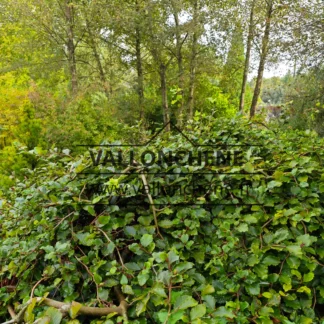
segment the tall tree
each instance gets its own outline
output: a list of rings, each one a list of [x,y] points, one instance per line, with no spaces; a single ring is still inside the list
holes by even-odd
[[[160,19],[165,23],[165,17],[163,17],[166,13],[160,8],[151,0],[148,6],[149,37],[150,41],[149,48],[156,67],[157,67],[160,80],[160,87],[162,103],[163,119],[164,124],[167,125],[166,130],[170,132],[170,114],[168,100],[167,75],[167,70],[171,62],[172,56],[171,59],[168,52],[166,49],[166,44],[168,37],[164,29],[160,30],[161,26],[159,23],[159,27],[157,30],[157,22],[158,24]]]
[[[136,59],[137,81],[137,86],[138,102],[140,114],[141,121],[144,117],[144,75],[142,57],[142,38],[143,30],[141,20],[143,16],[143,12],[142,5],[139,0],[135,0],[136,11],[135,26],[135,43]]]
[[[175,36],[176,49],[175,54],[177,60],[178,70],[178,86],[181,98],[180,101],[180,105],[178,115],[178,120],[180,127],[182,124],[183,115],[184,109],[184,76],[183,57],[182,48],[186,39],[188,34],[182,37],[182,27],[180,23],[179,12],[180,14],[180,10],[179,6],[182,4],[178,1],[170,0],[171,8],[175,26],[174,30]]]
[[[72,93],[74,94],[77,92],[78,88],[77,65],[76,67],[76,57],[75,53],[76,47],[74,32],[75,22],[74,24],[75,17],[75,13],[72,0],[65,0],[65,15],[67,30],[67,41],[66,39],[67,57],[71,76],[71,81]]]
[[[244,68],[242,87],[240,95],[240,100],[239,109],[242,113],[244,109],[246,88],[248,77],[249,70],[250,66],[250,62],[252,47],[253,38],[254,30],[254,16],[255,4],[256,0],[252,0],[250,10],[250,17],[248,27],[248,33],[246,45],[246,50]]]
[[[258,101],[260,95],[264,71],[267,57],[269,48],[270,32],[274,9],[274,0],[266,0],[267,7],[265,19],[266,20],[264,34],[262,40],[262,48],[260,56],[260,60],[254,93],[250,110],[250,118],[254,117]]]
[[[84,41],[91,49],[97,68],[100,81],[107,98],[111,97],[110,96],[108,82],[105,69],[104,68],[104,63],[100,54],[100,30],[101,28],[100,19],[98,19],[98,5],[89,3],[83,0],[82,13],[84,18],[84,22],[86,26],[86,30],[87,32]]]
[[[198,17],[199,7],[198,0],[192,0],[192,35],[190,60],[189,83],[188,109],[188,114],[189,119],[192,119],[194,112],[195,86],[196,72],[197,56],[198,48],[199,28]]]
[[[231,39],[231,44],[227,56],[226,63],[223,70],[223,76],[221,81],[220,86],[223,90],[229,97],[229,102],[238,108],[239,102],[239,95],[241,87],[241,82],[243,73],[244,57],[244,47],[243,40],[242,27],[240,21],[238,21],[237,25],[233,31]]]

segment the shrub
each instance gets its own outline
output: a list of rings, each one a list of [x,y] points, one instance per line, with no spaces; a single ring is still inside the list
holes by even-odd
[[[111,172],[122,172],[123,168],[101,165],[95,168],[101,173],[79,174],[92,169],[91,157],[86,154],[71,159],[68,150],[64,153],[36,151],[32,153],[38,161],[38,168],[27,173],[24,182],[17,181],[11,191],[5,193],[0,201],[1,216],[0,241],[1,317],[8,320],[6,306],[15,305],[16,313],[25,306],[25,322],[32,322],[36,319],[42,319],[42,323],[60,323],[63,314],[56,308],[63,310],[65,319],[78,317],[81,322],[89,322],[89,312],[112,312],[104,319],[93,319],[93,323],[200,323],[319,323],[323,318],[321,311],[324,303],[323,260],[324,256],[323,223],[324,180],[323,176],[324,142],[311,132],[275,132],[238,119],[231,120],[206,118],[197,118],[187,128],[184,134],[161,134],[153,140],[155,149],[173,150],[179,148],[193,150],[196,157],[201,147],[193,147],[191,142],[201,145],[244,145],[242,163],[217,166],[197,165],[153,164],[148,170],[156,175],[138,173],[140,164],[127,169],[126,175],[115,175]],[[201,194],[201,190],[210,180],[210,174],[200,174],[193,183],[193,173],[207,172],[212,173],[224,173],[219,178],[223,187],[230,176],[237,181],[250,180],[252,190],[245,196],[233,187],[223,203],[209,206],[218,202],[222,194],[218,192]],[[193,195],[185,196],[177,191],[169,195],[150,196],[145,192],[136,195],[132,192],[122,193],[116,203],[111,202],[118,196],[118,189],[127,185],[137,189],[147,181],[167,187],[167,182],[194,186]],[[97,183],[116,185],[113,192],[98,190]],[[121,305],[114,309],[112,304]]]

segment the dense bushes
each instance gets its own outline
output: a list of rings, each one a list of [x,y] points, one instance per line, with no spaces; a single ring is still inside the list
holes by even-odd
[[[175,164],[153,164],[144,176],[140,173],[141,167],[139,163],[131,168],[103,165],[96,167],[96,174],[77,175],[83,171],[93,171],[91,157],[86,154],[72,159],[67,151],[62,152],[37,150],[30,152],[37,160],[37,169],[26,171],[24,181],[17,181],[8,192],[3,192],[0,202],[0,284],[1,319],[9,319],[6,306],[14,305],[17,315],[23,305],[29,305],[25,313],[25,322],[31,322],[42,317],[42,323],[59,323],[63,316],[56,308],[67,307],[65,319],[77,317],[82,322],[89,322],[89,309],[81,308],[81,304],[95,307],[90,310],[97,313],[99,309],[111,310],[112,304],[121,305],[106,320],[93,319],[97,323],[118,323],[127,320],[131,323],[322,323],[324,296],[324,256],[323,223],[324,180],[323,175],[324,143],[311,132],[277,133],[241,120],[215,120],[197,115],[194,122],[188,125],[185,134],[194,143],[204,145],[241,145],[242,161],[232,165],[208,166],[204,164],[191,166],[187,163],[180,167]],[[204,146],[194,147],[183,135],[176,133],[172,135],[161,133],[149,147],[155,150],[192,150],[195,157]],[[149,195],[144,191],[134,192],[146,182],[160,184],[167,191],[168,185],[177,183],[181,187],[194,184],[192,195],[182,195],[178,190],[171,194]],[[210,181],[211,174],[184,174],[184,173],[224,173],[217,178],[223,188],[231,177],[236,184],[249,180],[250,190],[248,195],[233,184],[226,194],[218,189],[212,192],[203,190]],[[71,306],[56,303],[52,300],[72,302]],[[110,172],[125,172],[128,174],[113,176]],[[133,188],[133,191],[119,192],[120,188]],[[105,190],[99,190],[98,183],[106,185]],[[116,188],[108,194],[108,184]],[[150,206],[151,198],[156,206]],[[114,149],[117,158],[118,147]]]

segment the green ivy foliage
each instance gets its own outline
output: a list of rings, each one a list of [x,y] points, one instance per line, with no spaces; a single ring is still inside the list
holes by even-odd
[[[153,141],[156,148],[170,150],[178,148],[199,151],[202,147],[193,147],[187,138],[198,145],[220,144],[242,145],[243,157],[242,164],[224,166],[152,164],[146,177],[148,183],[158,182],[165,186],[167,181],[185,185],[193,183],[193,174],[181,174],[207,171],[227,173],[220,178],[224,181],[230,172],[239,181],[249,177],[253,188],[252,194],[244,198],[235,189],[225,204],[210,207],[206,205],[218,201],[218,194],[184,196],[176,192],[171,195],[153,197],[155,205],[154,209],[147,194],[126,193],[114,204],[107,205],[116,192],[109,194],[95,189],[97,183],[140,186],[144,178],[137,172],[140,166],[125,175],[112,175],[111,172],[123,172],[122,168],[103,165],[97,167],[97,173],[79,175],[80,172],[92,169],[92,162],[89,153],[72,158],[68,149],[61,152],[36,149],[30,152],[37,160],[37,168],[26,171],[24,180],[16,183],[0,196],[0,317],[8,321],[7,305],[14,305],[17,313],[32,297],[47,297],[58,301],[73,302],[70,312],[64,316],[53,307],[46,307],[32,299],[25,314],[25,322],[32,323],[38,318],[44,323],[122,323],[278,323],[323,323],[324,283],[324,238],[323,234],[324,168],[324,141],[311,132],[288,132],[274,131],[241,119],[226,120],[196,115],[195,120],[186,127],[185,136],[178,133],[162,134]],[[118,304],[113,287],[120,287],[129,305],[126,318],[112,314],[105,318],[90,319],[82,315],[78,316],[79,304],[104,308],[110,304]],[[210,180],[207,175],[200,175],[195,183],[195,193]],[[174,173],[167,178],[158,172]],[[7,286],[15,286],[14,291],[9,291]],[[240,205],[243,200],[248,204]]]

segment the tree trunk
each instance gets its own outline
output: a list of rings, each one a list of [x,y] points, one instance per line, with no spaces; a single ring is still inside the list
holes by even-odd
[[[194,11],[193,16],[193,26],[194,30],[192,40],[191,56],[190,61],[190,71],[189,86],[189,90],[188,107],[189,119],[193,119],[194,109],[195,89],[196,67],[197,48],[198,40],[197,26],[198,10],[198,1],[194,0],[193,7]]]
[[[151,53],[156,65],[159,69],[160,82],[161,88],[162,107],[163,115],[163,120],[167,131],[170,131],[171,128],[169,123],[170,121],[170,117],[168,103],[167,88],[166,75],[167,65],[163,61],[161,50],[162,52],[161,46],[154,33],[153,26],[153,19],[151,10],[151,6],[149,4],[148,9],[148,18],[151,43]]]
[[[91,45],[91,46],[95,60],[96,61],[99,73],[99,76],[103,87],[107,98],[109,98],[109,91],[107,87],[107,81],[102,64],[101,63],[100,57],[94,39],[91,29],[90,24],[87,18],[86,17],[86,21],[87,29]]]
[[[170,123],[169,125],[170,119],[167,94],[166,73],[166,65],[162,63],[160,63],[160,73],[161,91],[162,101],[163,115],[164,125],[168,124],[166,128],[167,131],[170,131]]]
[[[74,36],[74,30],[73,11],[72,4],[70,0],[66,0],[65,5],[65,11],[67,23],[67,32],[68,36],[67,43],[67,54],[70,73],[71,79],[71,83],[72,93],[74,94],[77,92],[78,86],[77,70],[76,63],[75,51]]]
[[[267,57],[269,44],[269,40],[271,25],[271,21],[273,10],[273,1],[271,0],[268,6],[268,8],[266,18],[266,25],[264,34],[262,42],[262,49],[258,72],[254,94],[251,107],[250,110],[250,118],[254,117],[261,89],[263,78],[263,74]]]
[[[178,68],[178,87],[180,90],[181,99],[178,114],[178,123],[181,127],[183,122],[184,102],[184,79],[183,62],[182,47],[182,43],[180,25],[178,11],[176,5],[173,0],[171,0],[171,2],[175,24],[176,47],[176,52]]]
[[[141,36],[139,28],[135,28],[136,38],[136,57],[137,77],[137,85],[138,101],[139,107],[140,119],[141,121],[144,117],[144,79],[142,63],[141,46]]]
[[[137,89],[138,97],[139,113],[139,117],[141,121],[144,117],[144,78],[142,62],[141,43],[141,32],[140,27],[138,22],[136,22],[135,32],[136,42],[135,46],[136,52],[136,57],[137,79]],[[140,10],[138,1],[136,0],[136,11],[137,15],[136,19],[139,19],[140,15]]]
[[[243,75],[242,88],[240,98],[240,104],[239,109],[242,113],[244,109],[244,101],[245,97],[246,87],[248,76],[249,71],[250,61],[252,46],[253,37],[254,21],[254,14],[255,0],[253,0],[251,6],[248,36],[247,41],[247,45],[245,61],[244,73]]]

